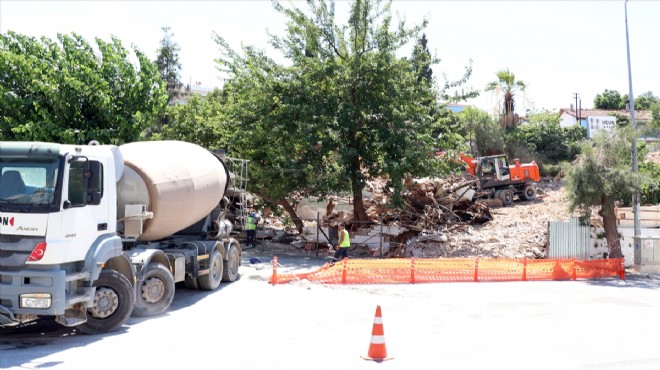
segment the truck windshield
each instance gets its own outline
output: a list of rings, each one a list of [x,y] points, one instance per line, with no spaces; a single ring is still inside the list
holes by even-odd
[[[58,159],[54,158],[36,159],[38,158],[21,159],[11,158],[3,159],[0,159],[0,204],[7,205],[53,205],[55,198],[55,189],[58,176]]]

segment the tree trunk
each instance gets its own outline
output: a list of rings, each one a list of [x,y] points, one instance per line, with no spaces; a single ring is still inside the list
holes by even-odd
[[[369,221],[367,217],[364,205],[362,193],[363,187],[360,180],[358,179],[361,169],[358,157],[351,159],[351,187],[354,200],[354,205],[353,210],[354,220],[359,224],[356,226],[360,227],[361,223]]]
[[[608,244],[609,258],[619,258],[623,257],[621,249],[620,240],[618,232],[615,210],[615,203],[613,197],[603,196],[601,199],[601,209],[599,213],[603,220],[603,225],[606,239]]]
[[[279,199],[277,203],[283,207],[289,214],[298,232],[302,234],[303,230],[303,223],[302,221],[297,214],[296,210],[295,209],[286,198],[282,197],[284,198]]]

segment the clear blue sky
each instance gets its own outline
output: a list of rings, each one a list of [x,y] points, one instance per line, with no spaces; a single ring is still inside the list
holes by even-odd
[[[481,91],[489,81],[496,80],[495,73],[507,67],[529,86],[523,98],[519,97],[517,111],[546,109],[556,110],[574,103],[573,93],[580,93],[583,108],[592,108],[595,95],[606,89],[615,89],[623,94],[628,92],[628,80],[625,35],[624,1],[414,1],[394,0],[392,9],[410,24],[418,24],[425,16],[429,21],[426,32],[430,49],[443,61],[433,67],[434,74],[441,78],[443,73],[452,79],[460,78],[469,60],[473,59],[473,74],[468,85]],[[286,20],[274,11],[270,2],[261,0],[243,1],[62,1],[0,0],[0,33],[12,30],[26,35],[55,37],[57,33],[75,32],[92,41],[95,36],[106,40],[114,34],[127,46],[134,45],[154,59],[162,35],[161,26],[170,26],[181,49],[182,79],[185,83],[200,81],[204,87],[222,86],[213,60],[219,56],[218,48],[211,38],[212,30],[224,37],[236,49],[243,43],[269,50],[267,32],[282,34]],[[628,4],[628,15],[634,96],[650,90],[660,96],[660,1],[631,0]],[[492,93],[482,92],[480,97],[468,102],[491,112],[497,101]],[[347,10],[347,1],[338,1],[338,13]],[[296,1],[296,5],[305,8],[304,2]]]

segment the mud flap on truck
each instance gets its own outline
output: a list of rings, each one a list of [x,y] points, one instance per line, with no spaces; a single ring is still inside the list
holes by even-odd
[[[13,326],[19,324],[18,320],[14,317],[13,313],[3,306],[0,306],[0,326]]]

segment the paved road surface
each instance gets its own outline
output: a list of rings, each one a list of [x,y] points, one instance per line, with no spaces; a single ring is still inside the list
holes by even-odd
[[[660,369],[660,279],[640,276],[623,281],[612,279],[571,282],[450,283],[409,285],[327,286],[303,282],[272,286],[265,281],[271,273],[269,264],[249,266],[250,256],[268,263],[273,256],[258,249],[245,252],[241,279],[214,292],[192,291],[178,287],[172,308],[165,314],[153,318],[131,319],[119,332],[97,336],[78,335],[75,331],[44,322],[21,334],[0,334],[0,369],[276,369],[547,369]],[[387,352],[394,359],[378,364],[362,359],[368,352],[376,305],[381,305]],[[280,264],[291,269],[311,269],[326,261],[310,256],[278,254]]]

